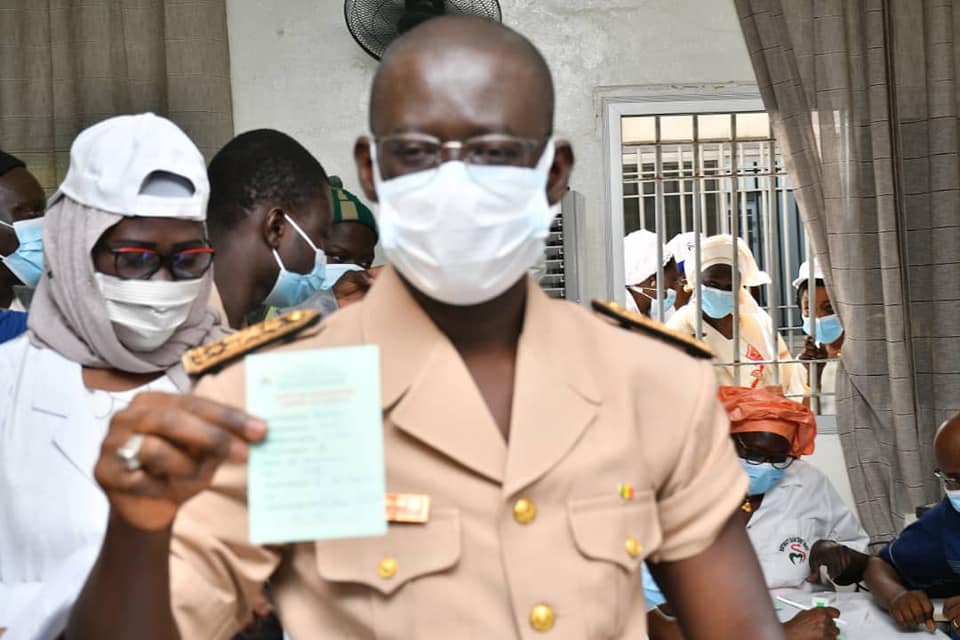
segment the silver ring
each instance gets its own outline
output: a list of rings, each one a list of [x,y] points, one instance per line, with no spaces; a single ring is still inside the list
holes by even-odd
[[[128,471],[138,471],[142,466],[139,455],[144,439],[144,434],[135,433],[121,446],[116,450],[116,454],[120,461],[124,464]]]

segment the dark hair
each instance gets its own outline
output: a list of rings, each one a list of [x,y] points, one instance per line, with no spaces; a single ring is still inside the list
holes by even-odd
[[[796,303],[798,307],[802,307],[802,296],[803,292],[808,290],[809,280],[803,280],[798,287],[797,292]],[[821,287],[825,286],[825,280],[818,278],[814,279],[815,287]]]
[[[297,141],[284,133],[270,129],[258,129],[241,134],[226,144],[212,159],[207,170],[210,187],[207,221],[212,233],[232,230],[246,218],[257,204],[266,202],[292,208],[300,206],[309,199],[320,196],[329,199],[328,177],[321,164]]]
[[[0,151],[0,176],[1,176],[16,168],[25,168],[25,163],[18,158],[10,154]]]

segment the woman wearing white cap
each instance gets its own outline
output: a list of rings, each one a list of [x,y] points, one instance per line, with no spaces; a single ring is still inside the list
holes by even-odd
[[[820,264],[813,260],[813,290],[810,289],[810,267],[807,261],[801,264],[797,278],[792,283],[797,292],[797,303],[800,308],[803,320],[802,329],[807,336],[804,351],[797,357],[801,360],[831,360],[816,367],[817,375],[816,389],[821,392],[819,410],[820,414],[835,415],[836,409],[835,388],[836,384],[837,360],[840,356],[844,338],[844,329],[829,297]]]
[[[661,305],[657,296],[657,234],[646,230],[637,230],[624,237],[624,254],[625,282],[627,290],[626,308],[659,319]],[[662,304],[665,318],[672,316],[680,280],[677,264],[668,248],[664,245],[662,249],[662,261],[664,276],[664,298]]]
[[[698,305],[696,292],[690,303],[680,309],[668,323],[671,328],[692,335],[696,334],[697,314],[702,313],[703,338],[713,349],[719,362],[731,363],[738,359],[741,364],[737,367],[731,364],[717,367],[718,383],[722,386],[762,387],[779,384],[787,395],[798,401],[807,392],[804,369],[799,363],[791,362],[775,366],[769,363],[775,358],[787,361],[794,359],[781,336],[774,335],[771,317],[755,302],[748,288],[770,284],[770,277],[759,268],[748,246],[741,239],[737,239],[737,260],[741,286],[735,295],[739,303],[739,344],[734,344],[733,335],[734,292],[733,287],[733,238],[727,234],[708,238],[701,244],[701,298]],[[688,268],[688,278],[695,292],[697,276]]]
[[[3,640],[55,637],[98,551],[107,522],[108,505],[92,474],[111,416],[143,390],[184,391],[190,382],[178,363],[187,350],[223,335],[216,314],[209,310],[213,257],[204,226],[208,189],[204,159],[186,135],[171,122],[150,114],[111,118],[83,131],[72,145],[68,176],[50,202],[43,229],[45,269],[33,300],[27,334],[0,347],[0,559],[0,629],[8,628]]]

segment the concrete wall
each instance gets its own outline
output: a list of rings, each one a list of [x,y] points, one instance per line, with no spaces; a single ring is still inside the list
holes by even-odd
[[[584,194],[586,222],[579,241],[585,252],[583,299],[604,294],[607,277],[604,243],[603,177],[600,120],[593,93],[600,86],[753,81],[753,74],[731,0],[500,0],[505,23],[523,32],[541,48],[554,71],[558,95],[557,134],[572,140],[578,160],[572,186]],[[228,20],[236,132],[271,126],[293,135],[315,154],[331,173],[342,175],[349,190],[357,186],[351,157],[354,139],[366,129],[367,91],[376,63],[354,43],[345,25],[341,0],[228,0]]]

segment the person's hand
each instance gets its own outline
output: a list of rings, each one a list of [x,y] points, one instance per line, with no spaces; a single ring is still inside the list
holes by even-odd
[[[818,346],[811,336],[807,336],[804,345],[804,349],[798,357],[799,360],[818,360],[827,359],[828,356],[826,348],[822,345]]]
[[[818,607],[801,612],[784,624],[784,630],[787,640],[828,640],[838,637],[839,631],[834,619],[839,617],[839,610],[832,607]]]
[[[949,621],[955,630],[960,631],[960,596],[945,599],[943,610],[944,617]]]
[[[848,585],[857,583],[861,580],[870,557],[831,540],[819,540],[812,547],[809,558],[809,564],[811,572],[807,579],[808,582],[818,582],[820,578],[820,567],[825,566],[832,581],[839,585]]]
[[[933,606],[928,596],[922,591],[916,590],[914,591],[905,591],[891,600],[888,608],[891,615],[900,628],[906,631],[911,631],[922,625],[932,632],[937,629],[933,620]]]
[[[338,306],[342,308],[362,300],[372,285],[379,270],[375,271],[372,269],[368,271],[348,271],[342,275],[333,287],[333,292],[337,300]]]
[[[264,439],[266,424],[237,409],[195,396],[178,394],[142,393],[126,408],[116,413],[111,421],[109,431],[102,444],[100,457],[95,468],[95,478],[107,495],[113,512],[134,528],[147,531],[162,530],[171,524],[181,504],[209,486],[215,470],[224,460],[245,461],[248,453],[247,443]],[[131,471],[116,451],[136,434],[144,436],[138,455],[142,468]]]

